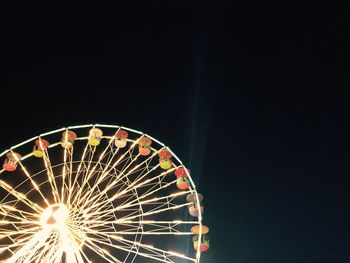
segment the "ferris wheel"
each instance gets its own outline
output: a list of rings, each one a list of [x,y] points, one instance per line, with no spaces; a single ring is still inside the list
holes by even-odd
[[[203,196],[197,192],[189,171],[171,149],[149,135],[129,128],[115,125],[91,124],[63,128],[41,134],[14,146],[0,154],[3,161],[3,166],[0,172],[0,262],[13,263],[78,263],[95,262],[100,263],[179,262],[183,263],[200,262],[201,253],[209,249],[208,227],[202,224],[202,215],[204,210]],[[188,249],[190,243],[192,248]]]

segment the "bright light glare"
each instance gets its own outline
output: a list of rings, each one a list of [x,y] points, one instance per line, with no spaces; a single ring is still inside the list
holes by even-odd
[[[40,218],[40,222],[42,226],[44,226],[62,224],[67,220],[69,214],[68,210],[66,206],[62,204],[55,204],[45,209]]]

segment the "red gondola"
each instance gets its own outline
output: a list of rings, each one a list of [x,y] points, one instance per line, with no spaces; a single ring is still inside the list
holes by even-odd
[[[189,194],[186,199],[187,199],[188,203],[189,201],[190,203],[188,207],[189,212],[191,216],[198,217],[200,213],[203,214],[204,212],[204,205],[201,203],[203,199],[203,195],[202,195],[198,193],[198,200],[200,204],[198,208],[198,206],[197,199],[195,194]]]
[[[139,143],[139,151],[140,155],[145,156],[149,155],[151,151],[151,147],[152,141],[151,139],[145,136],[144,136],[140,138]]]
[[[23,157],[21,155],[15,152],[9,152],[6,154],[6,158],[4,162],[3,167],[6,171],[10,171],[11,172],[16,170],[18,165],[18,161]]]
[[[198,225],[195,226],[191,228],[191,230],[195,235],[193,238],[193,242],[194,250],[198,251],[197,250],[199,249],[202,252],[206,251],[209,249],[210,245],[209,238],[206,234],[209,232],[209,228],[207,226],[203,225],[201,227]],[[201,241],[200,243],[199,240],[199,234],[201,231]],[[200,244],[200,246],[198,248],[199,242]]]
[[[124,148],[126,145],[127,144],[128,132],[124,130],[120,130],[116,132],[115,137],[115,146],[119,148]]]

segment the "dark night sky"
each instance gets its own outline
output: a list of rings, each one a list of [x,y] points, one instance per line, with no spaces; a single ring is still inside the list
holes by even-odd
[[[36,134],[68,125],[91,123],[107,123],[118,124],[145,131],[169,145],[190,168],[194,178],[205,198],[205,223],[211,227],[212,249],[203,256],[203,263],[328,263],[350,263],[350,209],[350,170],[348,166],[350,155],[349,91],[350,83],[350,3],[339,1],[328,2],[294,1],[139,1],[114,1],[115,5],[102,1],[34,1],[2,0],[0,4],[1,42],[0,70],[1,108],[3,119],[0,147],[4,149]]]

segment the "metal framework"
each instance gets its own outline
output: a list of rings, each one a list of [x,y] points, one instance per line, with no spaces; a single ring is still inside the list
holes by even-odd
[[[188,202],[185,197],[191,193],[196,195],[198,208],[201,204],[193,181],[188,174],[190,185],[187,190],[179,190],[176,186],[175,170],[183,165],[179,158],[168,148],[172,155],[172,168],[164,170],[160,167],[158,153],[166,146],[149,135],[126,127],[112,125],[93,124],[67,127],[41,134],[14,146],[0,154],[3,159],[6,154],[18,152],[24,155],[16,158],[17,170],[11,173],[2,168],[0,173],[0,262],[15,263],[24,262],[56,263],[63,262],[74,263],[97,262],[125,263],[130,262],[179,262],[184,263],[191,262],[200,263],[200,250],[185,249],[191,242],[192,235],[191,226],[202,225],[202,215],[193,218],[187,214]],[[141,156],[138,150],[139,139],[146,136],[153,141],[149,156]],[[66,131],[73,131],[78,134],[72,147],[61,147],[61,134]],[[37,139],[41,144],[44,139],[52,143],[43,150],[43,158],[36,158],[31,150]],[[123,129],[129,133],[126,147],[120,148],[114,144],[115,133]],[[96,146],[89,145],[90,131],[95,128],[103,130],[100,144]]]

